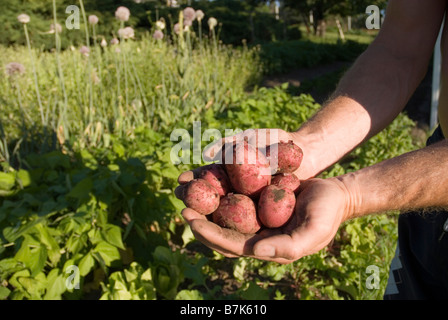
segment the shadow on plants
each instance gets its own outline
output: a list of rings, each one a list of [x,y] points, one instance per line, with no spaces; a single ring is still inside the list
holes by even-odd
[[[4,162],[0,177],[0,294],[0,299],[75,299],[98,298],[103,294],[107,298],[123,298],[124,293],[113,289],[121,274],[125,275],[124,286],[131,286],[132,281],[143,281],[134,293],[129,287],[126,293],[144,298],[159,297],[172,298],[182,279],[182,257],[171,260],[169,242],[173,229],[174,213],[179,212],[172,190],[178,173],[167,159],[163,160],[155,150],[157,133],[141,129],[139,138],[134,141],[121,141],[111,136],[111,146],[89,150],[55,150],[42,153],[33,153],[16,155],[22,166],[15,168]],[[74,265],[82,290],[70,289],[66,282],[71,277],[67,271]],[[146,154],[138,154],[135,149],[146,150]]]

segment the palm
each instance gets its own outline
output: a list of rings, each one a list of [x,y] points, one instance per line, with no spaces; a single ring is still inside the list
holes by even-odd
[[[296,211],[290,223],[282,229],[264,230],[258,234],[244,234],[228,229],[222,228],[211,222],[204,216],[189,208],[183,210],[182,215],[189,224],[196,238],[212,249],[228,257],[251,256],[260,259],[276,261],[280,263],[289,263],[306,255],[314,253],[326,246],[333,238],[340,224],[344,220],[345,198],[344,191],[338,180],[327,180],[314,179],[304,182],[297,200]],[[176,189],[176,193],[180,198],[182,186],[196,177],[197,170],[183,173],[179,178],[180,186]],[[217,143],[206,150],[204,156],[216,161],[222,149],[222,143]],[[262,130],[253,130],[241,133],[252,143],[256,142]],[[288,132],[278,130],[278,140],[287,141],[293,138]],[[224,143],[230,143],[236,137],[224,138]],[[272,139],[266,139],[266,145],[273,143]],[[308,167],[304,156],[304,162],[303,166]],[[308,176],[302,169],[301,173]]]

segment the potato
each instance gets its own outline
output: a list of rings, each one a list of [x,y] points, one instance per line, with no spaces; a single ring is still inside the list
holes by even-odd
[[[210,183],[217,191],[221,198],[231,191],[231,186],[230,181],[225,170],[222,165],[218,164],[211,164],[203,167],[199,175],[199,178],[203,179]]]
[[[295,193],[297,193],[300,186],[300,181],[298,177],[294,174],[288,174],[282,173],[272,177],[271,181],[271,185],[274,185],[282,188],[286,188],[294,192]]]
[[[229,193],[225,197],[221,198],[220,204],[217,210],[212,213],[212,218],[213,222],[223,227],[232,229],[242,233],[255,233],[262,227],[257,217],[256,207],[252,199],[247,196],[240,194]]]
[[[276,228],[281,227],[287,223],[292,216],[295,208],[296,200],[295,193],[286,188],[281,188],[274,185],[271,185],[264,188],[261,193],[258,202],[258,215],[259,219],[263,225],[269,228]]]
[[[300,166],[302,161],[303,156],[303,152],[301,148],[295,144],[291,139],[290,141],[286,142],[280,142],[267,147],[266,153],[266,157],[270,160],[269,161],[273,170],[273,174],[280,173],[292,173],[297,170]]]
[[[226,149],[226,154],[229,150],[233,152],[233,159],[231,163],[224,162],[227,173],[234,191],[238,193],[253,197],[258,196],[262,189],[271,183],[271,175],[269,163],[264,154],[255,147],[245,141],[244,142],[235,144],[232,149]]]
[[[203,215],[207,215],[210,214],[218,208],[220,201],[220,197],[218,192],[210,183],[203,179],[193,179],[188,184],[183,187],[183,191],[182,198],[184,203],[187,207],[192,209]]]

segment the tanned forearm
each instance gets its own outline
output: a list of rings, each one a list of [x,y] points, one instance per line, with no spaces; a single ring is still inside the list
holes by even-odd
[[[337,89],[328,103],[309,121],[302,126],[294,135],[297,144],[303,146],[304,156],[303,166],[297,173],[301,179],[305,179],[317,174],[335,163],[359,145],[386,127],[403,109],[414,91],[426,73],[446,5],[446,1],[436,0],[426,3],[423,11],[420,1],[414,0],[391,0],[389,4],[385,22],[377,38],[357,60],[353,66],[341,80]],[[306,156],[309,162],[304,161]]]
[[[315,161],[311,165],[316,174],[327,168],[339,160],[359,145],[386,127],[402,110],[425,73],[426,67],[426,62],[420,61],[421,68],[415,67],[418,63],[416,61],[395,59],[385,48],[378,46],[370,49],[363,54],[343,78],[333,96],[315,116],[301,127],[295,134],[298,145],[305,146],[304,154]],[[413,68],[406,67],[413,64]],[[378,72],[379,68],[383,72]]]
[[[348,219],[374,213],[381,213],[393,210],[398,210],[402,211],[429,208],[448,208],[448,141],[444,140],[431,146],[415,151],[407,153],[395,158],[387,160],[370,167],[332,179],[337,179],[343,182],[343,186],[348,190]]]

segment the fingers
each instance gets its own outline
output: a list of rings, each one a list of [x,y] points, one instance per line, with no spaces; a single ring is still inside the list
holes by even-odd
[[[179,177],[178,178],[178,183],[182,185],[187,183],[192,180],[199,177],[199,175],[202,169],[202,167],[199,167],[192,170],[181,173]]]
[[[308,222],[306,222],[289,233],[284,233],[264,238],[257,242],[254,246],[253,251],[255,256],[260,259],[277,261],[279,262],[282,260],[291,262],[312,254],[316,253],[327,246],[334,239],[334,231],[324,227],[320,227]]]
[[[250,256],[254,254],[252,249],[254,242],[258,240],[261,236],[254,234],[243,234],[233,230],[225,228],[222,228],[216,224],[208,220],[206,216],[200,214],[190,208],[186,208],[182,211],[182,215],[185,220],[190,226],[195,238],[210,248],[223,254],[223,255],[235,257],[240,256]]]
[[[177,186],[174,192],[176,197],[181,200],[183,200],[183,189],[186,184],[192,180],[198,178],[202,167],[200,167],[195,169],[181,173],[178,179],[179,186]]]
[[[280,141],[287,142],[292,139],[291,134],[283,130],[279,129],[249,129],[231,136],[225,137],[206,147],[203,153],[203,157],[206,162],[210,162],[219,161],[222,159],[222,147],[227,144],[231,144],[232,145],[236,142],[246,140],[251,144],[263,148],[269,145],[276,143]]]
[[[254,253],[254,246],[257,242],[266,237],[271,237],[280,234],[282,231],[278,229],[268,229],[264,230],[258,234],[243,234],[230,229],[222,228],[214,223],[209,221],[206,216],[202,215],[191,209],[187,208],[182,211],[182,215],[186,221],[190,226],[195,238],[211,249],[229,258],[235,258],[243,256],[250,257],[286,264],[293,262],[294,260],[282,258],[283,257],[271,257]]]

